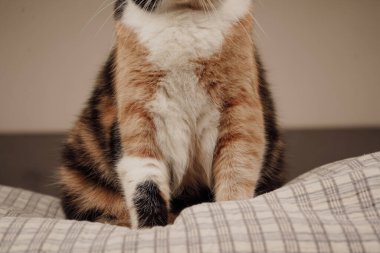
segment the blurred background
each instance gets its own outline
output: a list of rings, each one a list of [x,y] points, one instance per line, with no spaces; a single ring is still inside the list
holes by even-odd
[[[278,108],[279,120],[284,130],[287,146],[287,167],[289,180],[306,171],[325,163],[380,150],[380,0],[256,0],[256,40],[264,62]],[[90,93],[98,72],[113,45],[114,35],[112,14],[113,0],[0,0],[0,184],[15,186],[55,195],[53,175],[59,163],[59,149],[65,133],[71,126]]]

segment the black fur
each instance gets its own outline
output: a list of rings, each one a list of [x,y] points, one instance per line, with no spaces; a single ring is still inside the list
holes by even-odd
[[[93,209],[85,211],[81,210],[78,209],[77,205],[73,204],[75,203],[75,196],[73,196],[65,192],[62,193],[63,196],[61,200],[62,206],[67,218],[72,219],[78,220],[95,221],[104,214],[103,213],[103,212],[99,210]]]
[[[122,149],[121,138],[118,123],[115,119],[115,121],[112,126],[110,136],[110,138],[109,153],[111,157],[111,166],[114,167],[116,166],[117,160],[118,162],[121,158],[122,154]]]
[[[120,136],[117,124],[117,119],[116,118],[113,127],[109,131],[111,132],[106,135],[106,131],[102,126],[100,122],[101,115],[98,108],[101,97],[111,97],[114,102],[114,76],[113,72],[114,56],[114,52],[112,52],[110,56],[98,78],[99,79],[98,84],[95,88],[80,119],[88,129],[87,130],[93,137],[106,159],[106,164],[111,168],[113,168],[119,159],[121,152]],[[64,144],[62,155],[62,161],[64,166],[75,171],[80,173],[94,184],[115,192],[121,192],[121,188],[117,180],[111,181],[106,180],[98,169],[99,165],[87,152],[80,135],[76,135],[72,144],[68,142]],[[116,171],[111,170],[115,174],[114,178],[117,178]],[[111,136],[107,139],[105,136]]]
[[[132,1],[141,8],[147,11],[151,12],[155,10],[158,6],[161,1],[162,0],[130,0]],[[116,0],[114,8],[114,16],[116,20],[118,20],[122,17],[124,10],[126,7],[128,0]]]
[[[67,169],[71,169],[82,174],[85,178],[95,185],[105,188],[114,192],[120,192],[120,188],[116,181],[114,182],[110,182],[105,179],[101,173],[97,170],[98,164],[94,163],[92,158],[88,155],[85,149],[78,149],[67,143],[63,149],[63,164]]]
[[[158,6],[161,1],[162,0],[131,0],[134,2],[141,8],[148,11],[152,11]]]
[[[190,193],[186,192],[186,188],[180,195],[176,196],[171,199],[171,212],[175,214],[178,214],[184,209],[191,206],[207,202],[214,202],[214,195],[210,188],[206,186],[202,186],[198,188],[196,193],[192,192]]]
[[[101,118],[100,112],[98,107],[103,97],[109,97],[114,98],[114,80],[113,71],[114,53],[112,53],[99,76],[100,82],[97,82],[101,85],[97,85],[88,103],[82,118],[85,124],[91,128],[91,131],[95,136],[101,149],[105,152],[107,152],[108,148],[107,140],[105,138],[106,134],[100,122]]]
[[[114,18],[117,20],[121,18],[122,16],[127,3],[127,0],[116,0],[114,8]]]
[[[158,187],[154,182],[150,181],[146,181],[146,182],[139,184],[136,189],[135,196],[133,199],[136,209],[138,217],[138,225],[140,228],[158,226],[163,226],[167,225],[168,221],[168,210],[165,202],[161,195],[160,191]]]
[[[266,139],[267,143],[263,167],[259,181],[255,191],[256,196],[272,191],[280,187],[284,184],[284,150],[281,133],[280,132],[277,123],[274,103],[269,89],[269,85],[266,80],[265,75],[265,70],[263,69],[260,57],[256,54],[256,60],[259,72],[259,80],[260,84],[259,89],[260,96],[263,103]]]
[[[118,124],[117,118],[115,118],[109,134],[110,138],[106,144],[106,153],[108,160],[108,164],[112,167],[114,167],[121,156],[122,152],[121,139]],[[116,50],[112,51],[110,56],[103,69],[99,78],[102,80],[103,85],[100,89],[103,94],[111,98],[114,103],[115,108],[116,106],[115,89],[114,84],[115,86],[114,67],[115,51]],[[98,95],[97,93],[93,95]]]

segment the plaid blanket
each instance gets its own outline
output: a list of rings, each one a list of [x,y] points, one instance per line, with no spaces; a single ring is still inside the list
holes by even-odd
[[[81,222],[65,220],[58,199],[18,189],[0,186],[0,252],[81,252],[156,252],[193,253],[210,252],[306,252],[380,252],[380,152],[358,158],[350,159],[323,166],[296,179],[277,191],[246,201],[204,204],[184,210],[174,224],[166,227],[136,231],[126,228],[95,223]]]

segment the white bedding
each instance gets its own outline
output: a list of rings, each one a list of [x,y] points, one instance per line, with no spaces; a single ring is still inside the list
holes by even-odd
[[[277,191],[246,201],[206,204],[199,205],[185,210],[173,225],[162,228],[155,228],[142,231],[134,231],[127,228],[100,224],[65,220],[58,199],[43,195],[0,185],[0,253],[7,252],[78,252],[82,253],[89,252],[172,252],[176,253],[195,252],[303,252],[369,252],[380,253],[380,153],[375,153],[370,155],[338,162],[318,168],[298,178]]]

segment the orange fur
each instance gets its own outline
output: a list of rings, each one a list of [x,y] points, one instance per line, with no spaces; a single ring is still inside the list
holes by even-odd
[[[157,146],[155,138],[156,134],[154,123],[149,113],[144,106],[148,101],[152,100],[157,89],[161,78],[166,74],[161,71],[156,69],[147,61],[148,52],[139,42],[135,33],[127,27],[119,23],[117,24],[118,38],[116,63],[117,61],[116,76],[116,88],[118,96],[118,113],[120,127],[122,138],[122,143],[128,143],[128,145],[124,145],[124,153],[131,156],[155,158],[160,160],[162,156]]]
[[[265,141],[263,109],[258,90],[257,68],[254,56],[254,49],[252,38],[247,32],[253,30],[253,21],[248,15],[232,28],[230,33],[226,35],[225,42],[220,52],[209,59],[201,59],[197,61],[200,65],[198,70],[200,82],[222,113],[219,130],[219,136],[214,158],[214,189],[217,201],[251,198],[257,183],[263,160],[265,148]]]
[[[70,192],[76,196],[77,196],[75,200],[76,202],[80,203],[80,210],[86,210],[93,209],[104,210],[106,214],[115,216],[124,220],[128,215],[126,210],[122,193],[121,195],[98,186],[90,183],[84,177],[77,173],[62,166],[59,171],[61,181]]]

